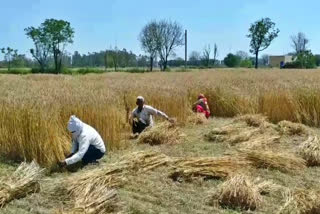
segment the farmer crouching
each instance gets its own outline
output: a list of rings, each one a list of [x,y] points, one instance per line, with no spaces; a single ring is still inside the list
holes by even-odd
[[[97,131],[92,127],[84,123],[79,119],[75,116],[71,116],[68,125],[68,129],[72,136],[72,145],[71,154],[64,161],[60,162],[58,166],[63,167],[67,165],[71,165],[81,161],[84,166],[90,163],[97,163],[97,160],[101,159],[105,155],[106,151],[105,145],[101,137]]]
[[[208,104],[207,99],[203,94],[199,94],[198,99],[193,105],[193,110],[198,113],[203,113],[207,119],[208,118],[210,117],[210,110]]]
[[[170,122],[174,122],[173,120],[169,118],[166,114],[148,105],[145,105],[145,101],[143,97],[142,96],[138,96],[136,102],[137,107],[132,111],[131,118],[130,120],[132,124],[132,130],[133,134],[139,134],[149,126],[153,126],[154,125],[153,118],[154,114],[162,117]]]

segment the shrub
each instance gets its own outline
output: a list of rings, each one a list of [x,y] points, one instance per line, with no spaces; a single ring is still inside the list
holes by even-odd
[[[148,72],[148,70],[139,68],[132,68],[124,70],[124,72],[135,73],[143,73]]]
[[[0,73],[7,74],[30,74],[31,72],[31,70],[30,69],[20,68],[13,68],[9,70],[1,70]]]
[[[300,53],[296,56],[296,60],[294,62],[288,63],[285,64],[284,68],[304,68],[309,69],[316,68],[317,66],[317,58],[310,52],[312,51],[305,51]]]
[[[253,66],[252,61],[249,59],[245,59],[247,60],[242,60],[240,63],[240,67],[248,68],[252,68]]]
[[[224,64],[229,67],[238,67],[240,65],[241,59],[239,56],[229,53],[227,56],[227,57],[224,58]]]

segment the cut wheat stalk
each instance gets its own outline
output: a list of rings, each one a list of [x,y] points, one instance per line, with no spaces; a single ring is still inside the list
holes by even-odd
[[[149,127],[141,133],[138,139],[138,143],[143,144],[155,145],[166,144],[173,144],[180,143],[181,138],[181,134],[180,130],[175,124],[171,124],[167,122],[165,122],[156,125],[152,127]]]
[[[208,123],[208,119],[206,117],[203,113],[192,113],[188,118],[187,122],[191,124],[196,125],[206,124]]]
[[[198,157],[200,158],[184,158],[176,159],[173,165],[173,169],[169,177],[176,181],[184,180],[189,181],[196,177],[200,177],[206,179],[216,179],[225,178],[240,170],[244,169],[249,163],[243,159],[237,158],[228,157],[216,158],[211,157],[209,158],[204,158]]]
[[[306,161],[301,158],[296,156],[293,154],[286,153],[280,152],[274,152],[270,150],[263,151],[251,150],[243,150],[239,153],[244,156],[247,161],[251,162],[251,165],[255,166],[257,168],[262,168],[273,169],[278,170],[282,172],[291,172],[304,169],[306,166]]]
[[[319,166],[320,164],[320,141],[318,137],[319,136],[309,136],[309,138],[300,145],[299,149],[299,153],[306,161],[308,166]]]
[[[268,123],[267,117],[260,114],[250,114],[246,115],[240,116],[234,120],[236,121],[234,122],[243,121],[249,126],[254,127],[262,127],[267,125]]]
[[[278,214],[316,214],[320,213],[320,201],[319,203],[320,191],[318,190],[297,189],[293,191],[291,190],[285,192],[285,197],[286,201],[284,205],[279,210]]]
[[[278,129],[281,134],[286,135],[292,136],[293,135],[309,135],[310,132],[306,126],[302,124],[290,122],[291,121],[285,121],[285,120],[278,123]]]
[[[41,169],[37,163],[33,161],[34,162],[28,163],[25,162],[20,165],[12,175],[7,176],[0,181],[0,207],[4,206],[8,203],[13,200],[18,199],[25,197],[30,194],[40,191],[40,187],[39,180],[43,177],[44,173],[44,169]]]
[[[217,191],[214,192],[210,197],[210,204],[218,204],[223,207],[234,209],[249,210],[256,210],[262,203],[262,199],[259,188],[254,183],[249,177],[241,174],[230,177],[230,178],[226,181],[219,186]]]

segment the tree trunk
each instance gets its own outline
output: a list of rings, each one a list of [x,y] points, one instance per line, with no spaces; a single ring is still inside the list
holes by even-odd
[[[8,63],[8,71],[10,71],[11,67],[11,62],[9,58]]]
[[[154,71],[153,70],[153,58],[154,57],[150,56],[150,72]]]
[[[117,63],[115,59],[115,58],[114,56],[113,61],[115,73],[117,70]]]
[[[256,52],[256,57],[255,64],[255,68],[258,69],[258,52]]]
[[[58,59],[58,69],[57,73],[60,73],[61,72],[62,64],[62,57],[61,55]]]
[[[168,64],[167,56],[163,61],[163,71],[166,71],[167,67],[167,62]]]
[[[39,61],[40,67],[40,72],[43,73],[44,73],[44,64]]]
[[[56,50],[54,50],[54,58],[55,68],[55,72],[58,72],[58,61],[57,56],[58,58]]]

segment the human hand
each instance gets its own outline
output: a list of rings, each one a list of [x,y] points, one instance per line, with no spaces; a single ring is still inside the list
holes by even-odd
[[[173,118],[168,118],[168,121],[173,124],[177,121]]]
[[[65,158],[69,158],[73,156],[75,154],[73,153],[70,154]]]
[[[65,161],[59,161],[58,164],[59,167],[63,168],[67,165]]]

